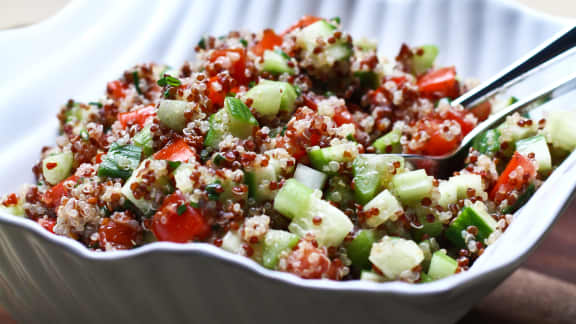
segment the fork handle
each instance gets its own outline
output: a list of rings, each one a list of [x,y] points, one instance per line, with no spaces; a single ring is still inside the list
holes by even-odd
[[[576,25],[561,32],[555,37],[547,41],[492,78],[453,101],[453,104],[460,104],[467,108],[471,108],[473,104],[481,101],[506,85],[535,69],[552,59],[569,50],[576,47]]]

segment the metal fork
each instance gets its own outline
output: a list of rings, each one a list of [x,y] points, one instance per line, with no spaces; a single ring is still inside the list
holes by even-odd
[[[552,100],[576,88],[576,73],[572,73],[566,78],[552,85],[497,112],[481,123],[465,136],[457,150],[449,154],[441,156],[429,156],[414,154],[389,154],[403,157],[417,168],[425,168],[429,175],[433,175],[439,178],[448,178],[456,171],[462,168],[473,140],[480,134],[504,121],[506,117],[518,111],[526,111],[534,108],[541,99]],[[492,95],[543,69],[547,66],[565,58],[567,54],[572,54],[572,49],[576,50],[576,26],[573,26],[540,46],[521,59],[504,70],[491,79],[453,101],[451,105],[461,105],[468,109],[475,104],[485,100]]]

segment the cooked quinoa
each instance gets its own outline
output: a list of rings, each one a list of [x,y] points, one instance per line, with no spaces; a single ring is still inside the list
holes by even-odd
[[[427,282],[466,270],[509,226],[515,212],[576,144],[573,139],[557,133],[573,115],[549,116],[554,122],[513,115],[502,125],[481,135],[475,142],[462,169],[448,179],[438,179],[412,167],[401,158],[386,153],[448,154],[456,149],[464,136],[489,115],[493,100],[471,111],[449,103],[473,86],[473,82],[460,83],[454,67],[435,67],[436,46],[403,46],[393,60],[378,56],[376,43],[356,39],[340,29],[340,20],[305,17],[280,34],[270,29],[257,33],[234,31],[222,37],[204,36],[196,47],[196,59],[177,68],[151,63],[134,66],[106,85],[105,96],[93,102],[68,101],[57,115],[60,125],[56,145],[42,149],[39,162],[32,169],[38,183],[3,198],[0,209],[26,217],[53,233],[82,242],[89,250],[102,251],[130,249],[157,241],[206,242],[254,260],[267,268],[288,272],[307,279],[316,279]]]

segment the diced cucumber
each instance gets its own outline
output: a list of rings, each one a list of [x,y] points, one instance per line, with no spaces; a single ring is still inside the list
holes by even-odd
[[[296,170],[294,174],[294,178],[312,189],[317,189],[321,190],[324,186],[327,177],[325,173],[316,170],[305,165],[301,163],[297,165]]]
[[[400,142],[401,136],[401,131],[398,129],[394,129],[383,136],[379,138],[373,143],[373,147],[376,149],[376,153],[384,154],[395,153],[402,153],[402,146]]]
[[[449,179],[450,183],[456,186],[457,190],[457,199],[464,199],[468,198],[468,190],[473,189],[475,193],[475,196],[479,196],[484,191],[482,181],[482,177],[477,174],[459,174],[461,175],[454,176]]]
[[[232,253],[236,254],[240,254],[241,253],[243,249],[242,244],[243,246],[242,240],[239,233],[231,230],[226,233],[222,239],[222,243],[221,247],[225,250]]]
[[[189,163],[181,163],[178,167],[174,172],[174,177],[177,189],[178,189],[184,193],[192,193],[194,189],[194,185],[190,177],[192,175],[193,171],[197,169],[195,166]]]
[[[366,219],[366,224],[370,227],[375,228],[389,220],[395,221],[399,216],[403,214],[404,210],[394,195],[391,194],[389,190],[384,190],[364,206],[364,210],[367,211],[375,208],[378,210],[378,214],[372,215]]]
[[[453,220],[453,221],[445,232],[446,238],[456,246],[462,248],[466,247],[465,235],[469,226],[475,226],[478,230],[477,239],[482,242],[489,237],[491,233],[495,231],[497,227],[497,222],[482,208],[475,205],[463,208],[457,218]]]
[[[423,272],[421,273],[420,274],[420,283],[426,283],[434,281],[425,273]]]
[[[266,116],[275,116],[280,111],[288,111],[290,112],[294,110],[294,105],[297,98],[297,94],[293,86],[286,82],[263,80],[261,82],[246,93],[245,97],[252,99],[252,106],[259,114]]]
[[[425,170],[421,169],[418,170],[406,172],[394,175],[392,179],[393,190],[395,194],[400,200],[402,203],[409,204],[419,202],[426,197],[430,197],[433,187],[433,177],[427,175]]]
[[[217,112],[211,115],[209,119],[209,129],[204,141],[204,146],[209,147],[216,149],[218,148],[218,145],[225,135],[230,132],[229,129],[229,123],[230,119],[224,107]]]
[[[3,197],[1,198],[0,199],[0,212],[2,212],[15,216],[25,216],[25,211],[23,207],[23,203],[24,201],[23,197],[17,197],[17,201],[16,204],[9,204],[8,206],[1,202],[5,202],[7,197]]]
[[[331,147],[313,149],[308,152],[308,156],[312,165],[314,168],[330,175],[337,174],[340,167],[339,163],[344,162],[352,162],[358,154],[357,144],[353,142],[349,142],[330,146]]]
[[[351,44],[349,44],[341,42],[337,42],[337,43],[330,45],[329,45],[325,48],[325,52],[328,59],[333,62],[348,59],[352,54],[352,48]]]
[[[543,135],[539,135],[532,137],[521,140],[516,143],[516,150],[523,155],[527,156],[532,152],[538,164],[538,172],[543,173],[547,173],[551,171],[552,165],[552,160],[551,156],[546,139]]]
[[[295,70],[289,66],[288,63],[290,59],[286,54],[278,50],[277,51],[265,50],[263,57],[263,61],[260,67],[261,67],[262,71],[271,73],[272,74],[280,74],[284,73],[293,74]]]
[[[84,123],[90,119],[91,110],[91,106],[77,103],[73,103],[75,104],[71,107],[70,107],[65,111],[66,123]]]
[[[497,128],[500,133],[499,139],[501,143],[506,142],[509,144],[508,149],[503,153],[510,155],[514,152],[515,144],[519,140],[533,136],[535,136],[537,132],[537,127],[536,123],[529,125],[525,123],[521,127],[518,122],[523,118],[516,114],[507,117],[504,123],[503,123]]]
[[[320,38],[323,39],[331,37],[337,29],[336,26],[333,25],[324,20],[320,20],[302,29],[299,33],[297,37],[297,43],[305,49],[311,51],[316,47],[316,40]]]
[[[310,208],[310,204],[314,191],[305,185],[294,179],[289,179],[284,184],[277,194],[274,200],[274,209],[283,215],[291,219],[292,219],[306,213]]]
[[[370,254],[369,260],[389,279],[398,279],[403,272],[408,271],[419,265],[425,259],[422,251],[414,241],[396,237],[384,236],[381,240],[373,245]]]
[[[352,75],[358,79],[360,83],[360,87],[363,89],[376,89],[378,88],[380,84],[380,80],[379,79],[378,74],[373,71],[357,71]]]
[[[354,161],[353,165],[354,177],[354,188],[356,200],[361,204],[364,204],[371,200],[381,189],[387,187],[392,177],[395,173],[403,171],[404,167],[404,160],[400,157],[372,154],[360,154]],[[394,165],[396,164],[398,168]]]
[[[492,155],[500,150],[500,143],[499,139],[500,133],[498,129],[492,129],[484,132],[475,138],[473,144],[473,148],[479,152],[483,154]]]
[[[140,165],[132,174],[132,176],[128,179],[124,185],[121,190],[122,194],[136,207],[145,215],[151,215],[154,211],[156,207],[153,201],[148,200],[144,199],[136,199],[133,194],[131,187],[133,183],[138,183],[144,181],[139,175],[140,171],[145,170],[145,165],[148,160],[144,160]]]
[[[153,140],[149,125],[136,134],[133,138],[133,144],[141,148],[144,156],[146,158],[154,153],[153,146]]]
[[[455,183],[448,181],[441,181],[439,184],[438,189],[440,196],[438,200],[438,204],[442,207],[447,208],[449,205],[457,203],[458,199],[458,187]]]
[[[370,251],[373,245],[377,239],[376,234],[374,230],[364,229],[366,230],[360,230],[352,241],[346,245],[347,253],[348,256],[352,262],[353,265],[359,268],[364,269],[370,269],[371,265],[369,259]]]
[[[329,179],[325,195],[325,199],[335,203],[342,209],[349,207],[354,203],[354,193],[350,186],[351,180],[345,176],[337,175],[339,176],[334,176]]]
[[[230,123],[229,128],[232,135],[243,139],[248,137],[252,135],[254,128],[258,126],[258,122],[254,117],[247,106],[239,99],[232,97],[226,97],[224,103],[224,108],[228,114]]]
[[[568,151],[573,151],[576,147],[576,124],[576,112],[570,111],[551,111],[546,117],[546,125],[543,132],[549,142],[556,148]]]
[[[73,160],[73,156],[72,152],[61,152],[49,156],[44,159],[42,163],[42,171],[45,179],[49,184],[53,185],[57,184],[69,176],[72,168]]]
[[[422,263],[423,269],[424,271],[428,271],[429,267],[432,257],[433,253],[437,251],[439,249],[439,245],[435,238],[431,238],[421,242],[418,244],[422,251],[424,256],[424,259]]]
[[[532,183],[530,183],[523,193],[516,200],[513,205],[509,206],[506,207],[502,212],[505,214],[511,214],[513,213],[522,207],[531,197],[535,192],[535,185]]]
[[[429,237],[437,237],[441,235],[443,231],[444,227],[442,223],[439,219],[437,215],[437,211],[433,208],[422,206],[417,206],[415,209],[417,219],[420,224],[420,228],[412,228],[412,234],[415,240],[420,241],[426,236]]]
[[[266,167],[259,166],[255,168],[250,168],[246,173],[246,182],[249,187],[249,195],[259,201],[270,200],[275,199],[276,191],[271,190],[269,185],[271,181],[278,181],[278,172],[279,168],[278,163],[276,160],[271,159]]]
[[[364,270],[361,272],[360,279],[362,281],[381,282],[387,281],[386,280],[386,278],[372,271]]]
[[[458,268],[458,264],[456,260],[447,255],[444,251],[438,251],[433,254],[428,272],[428,276],[429,276],[431,280],[438,280],[449,276],[454,274]]]
[[[425,72],[434,66],[434,62],[439,52],[437,47],[433,45],[424,45],[413,49],[414,55],[411,59],[411,72],[415,75],[419,75]]]
[[[117,178],[128,179],[134,170],[139,166],[142,153],[142,148],[135,145],[128,144],[124,145],[120,145],[116,143],[113,143],[106,154],[102,159],[102,163],[99,165],[98,172],[98,176],[101,177]]]
[[[166,126],[177,131],[181,131],[186,125],[185,112],[193,107],[194,103],[189,102],[180,100],[171,100],[165,99],[160,101],[158,108],[158,118],[161,123]]]
[[[312,196],[304,213],[295,214],[293,219],[289,227],[289,231],[303,237],[308,233],[312,234],[319,245],[329,247],[336,247],[340,245],[348,234],[352,231],[354,226],[346,214],[326,201]],[[299,204],[302,202],[294,201],[291,204]],[[302,197],[299,197],[300,201],[302,201]]]
[[[264,241],[263,253],[262,262],[263,266],[270,269],[275,269],[278,263],[280,257],[283,252],[291,250],[298,242],[300,238],[296,235],[282,230],[269,230],[266,235]]]

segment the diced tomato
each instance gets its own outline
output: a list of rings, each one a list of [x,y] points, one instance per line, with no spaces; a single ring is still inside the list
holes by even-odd
[[[156,110],[154,106],[148,106],[143,108],[128,112],[118,114],[118,119],[122,125],[123,129],[132,124],[137,124],[143,127],[147,119],[152,116],[156,116]]]
[[[474,118],[470,119],[466,118],[469,112],[465,110],[461,109],[456,109],[452,107],[446,111],[445,119],[449,119],[455,121],[461,126],[462,136],[467,135],[476,125]]]
[[[210,233],[210,227],[199,209],[192,207],[185,197],[180,191],[176,191],[173,195],[166,197],[160,210],[153,216],[152,225],[152,230],[159,241],[168,241],[180,243],[184,243],[193,240],[199,240],[206,239]]]
[[[393,77],[389,78],[389,80],[394,82],[399,87],[403,86],[407,81],[407,78],[404,76],[401,76],[397,77]]]
[[[227,69],[230,71],[230,75],[238,82],[238,84],[244,85],[246,83],[247,79],[245,75],[246,57],[245,50],[237,48],[238,49],[233,49],[215,50],[211,53],[210,58],[210,62],[215,62],[221,57],[228,57],[231,62],[231,66]]]
[[[459,96],[459,89],[458,82],[456,79],[456,71],[454,67],[446,67],[426,73],[418,79],[418,85],[420,92],[423,96],[435,99],[444,98],[444,97],[455,98]]]
[[[125,97],[125,86],[121,81],[117,80],[113,81],[112,81],[107,84],[107,91],[108,95],[112,97],[113,99],[118,100]]]
[[[327,255],[325,250],[317,247],[311,242],[306,240],[301,240],[291,252],[285,257],[284,262],[281,263],[280,270],[292,273],[304,279],[319,279],[335,276],[331,262]]]
[[[98,153],[95,157],[95,162],[98,163],[102,163],[102,157],[106,154],[104,153]]]
[[[195,150],[188,145],[184,139],[178,138],[176,141],[172,142],[167,145],[161,150],[154,154],[154,158],[158,160],[164,160],[184,162],[191,160],[196,159],[196,154]]]
[[[65,184],[70,182],[77,183],[79,179],[78,177],[73,175],[62,181],[53,187],[46,191],[43,197],[43,201],[48,207],[55,208],[59,206],[63,196],[68,195],[70,191]]]
[[[483,121],[487,119],[490,115],[492,110],[492,106],[490,102],[488,101],[484,101],[476,106],[469,109],[478,119],[478,121]]]
[[[111,218],[104,218],[101,223],[98,230],[100,247],[106,250],[114,250],[128,249],[132,248],[140,242],[142,238],[142,229],[136,220],[128,212],[114,213]]]
[[[208,96],[212,102],[212,104],[221,107],[223,106],[225,97],[226,96],[226,92],[222,85],[219,81],[217,76],[212,76],[214,77],[211,77],[208,83]]]
[[[41,226],[52,233],[54,233],[54,227],[56,224],[56,219],[44,217],[43,218],[39,218],[37,221]]]
[[[307,27],[308,26],[322,19],[318,17],[312,16],[303,16],[298,22],[291,26],[282,33],[282,36],[288,34],[294,30]]]
[[[339,126],[346,124],[354,124],[354,120],[353,120],[352,116],[346,107],[342,106],[340,106],[335,108],[335,111],[333,117],[334,122]]]
[[[507,199],[511,191],[516,191],[520,193],[524,190],[526,186],[534,181],[536,174],[536,167],[530,159],[523,155],[517,152],[515,152],[505,169],[500,175],[496,183],[490,193],[490,198],[494,200],[499,205],[503,200]]]
[[[461,139],[461,135],[452,137],[446,132],[450,130],[446,128],[446,121],[434,119],[427,119],[425,120],[421,120],[417,122],[416,127],[419,131],[423,131],[428,135],[428,139],[419,152],[426,155],[439,156],[452,152],[457,148]],[[419,153],[417,152],[409,152],[412,153]]]
[[[282,45],[283,41],[283,38],[275,33],[273,29],[265,29],[263,32],[262,40],[255,45],[251,49],[252,53],[258,56],[262,56],[266,50],[270,50],[274,49],[274,47]]]
[[[10,193],[12,194],[7,195],[5,199],[2,201],[2,205],[3,205],[6,207],[16,206],[18,204],[19,200],[18,196],[14,193]]]

